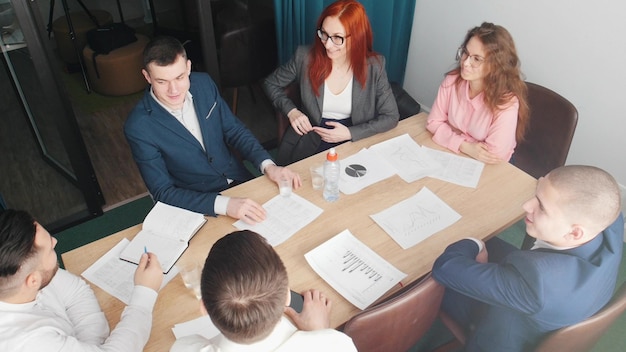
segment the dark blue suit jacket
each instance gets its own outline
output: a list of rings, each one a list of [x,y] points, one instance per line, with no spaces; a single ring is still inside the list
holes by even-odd
[[[148,189],[155,200],[205,214],[214,215],[214,202],[217,194],[228,187],[227,178],[240,182],[250,179],[251,175],[238,159],[232,153],[230,147],[236,150],[254,165],[259,167],[263,161],[272,158],[254,136],[232,113],[220,95],[215,84],[207,74],[193,72],[190,76],[190,90],[199,122],[206,151],[190,132],[172,115],[151,97],[149,86],[142,99],[130,114],[125,124],[124,130],[133,155]]]
[[[588,243],[576,248],[559,251],[546,249],[520,250],[496,238],[487,242],[490,263],[482,264],[475,261],[479,248],[472,240],[463,240],[449,246],[436,261],[433,268],[433,277],[447,288],[442,309],[467,327],[472,326],[466,345],[466,351],[530,351],[547,332],[582,321],[600,310],[609,300],[613,293],[623,249],[624,220],[621,214],[614,223]],[[495,257],[498,263],[491,263]],[[504,250],[504,255],[498,258]]]

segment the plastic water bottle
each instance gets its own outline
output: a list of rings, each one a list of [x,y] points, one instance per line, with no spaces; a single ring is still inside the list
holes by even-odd
[[[324,183],[323,196],[326,201],[331,202],[336,201],[339,197],[339,188],[340,166],[336,152],[334,148],[331,148],[327,154],[326,160],[324,164]]]

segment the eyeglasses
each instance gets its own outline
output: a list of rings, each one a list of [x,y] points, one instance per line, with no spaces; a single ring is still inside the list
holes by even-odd
[[[469,54],[465,47],[460,47],[457,51],[456,56],[456,60],[461,62],[461,63],[465,61],[469,56],[470,62],[470,66],[474,68],[476,68],[480,66],[485,60],[485,58],[477,55],[469,55]]]
[[[336,35],[335,36],[331,36],[326,32],[321,29],[317,29],[317,35],[321,40],[321,41],[325,43],[329,39],[330,39],[332,43],[338,46],[344,45],[345,39],[351,35],[348,35],[345,37],[340,36]]]

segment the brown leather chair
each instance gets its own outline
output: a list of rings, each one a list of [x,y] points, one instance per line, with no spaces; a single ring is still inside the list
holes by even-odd
[[[574,105],[565,98],[549,89],[533,83],[526,82],[528,89],[528,102],[530,110],[529,123],[525,138],[515,149],[514,158],[514,163],[517,167],[536,178],[544,176],[553,169],[565,165],[566,160],[576,127],[578,116],[577,110]],[[522,248],[527,249],[531,247],[535,239],[526,235],[523,241]]]
[[[587,319],[579,323],[566,327],[560,329],[550,333],[541,341],[534,351],[539,352],[565,351],[572,352],[585,352],[591,350],[592,348],[618,317],[626,311],[626,282],[623,282],[615,293],[613,297],[599,312]],[[463,330],[453,319],[443,312],[440,312],[440,319],[452,333],[456,337],[456,341],[450,343],[437,349],[438,352],[456,350],[459,346],[464,344],[465,338]]]
[[[530,82],[526,82],[528,89],[528,102],[530,110],[529,124],[525,138],[515,149],[514,158],[514,163],[517,167],[536,178],[544,176],[550,171],[565,164],[568,153],[576,128],[578,116],[577,110],[574,105],[562,96],[547,88]]]
[[[410,349],[430,328],[437,316],[440,304],[443,296],[444,288],[439,284],[429,274],[421,280],[417,280],[382,302],[355,315],[344,325],[343,332],[351,337],[358,351],[363,352],[373,351],[398,352],[404,352]]]

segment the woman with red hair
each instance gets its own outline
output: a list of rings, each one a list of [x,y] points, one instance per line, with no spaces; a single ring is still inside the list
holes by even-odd
[[[523,139],[529,116],[527,101],[527,89],[520,70],[520,63],[512,37],[504,27],[485,22],[469,31],[457,53],[457,67],[447,73],[440,87],[427,121],[427,129],[433,133],[433,141],[457,153],[461,152],[485,163],[494,163],[510,160],[517,142]]]
[[[352,0],[341,0],[333,3],[323,10],[317,22],[316,39],[311,47],[300,46],[289,62],[278,68],[264,80],[264,88],[276,108],[288,116],[291,126],[285,133],[279,147],[277,162],[280,166],[289,164],[346,141],[354,141],[392,129],[397,125],[399,118],[398,109],[386,74],[384,57],[374,52],[372,46],[372,30],[364,8],[359,2]],[[299,87],[302,104],[300,108],[286,95],[284,88],[295,81]]]

